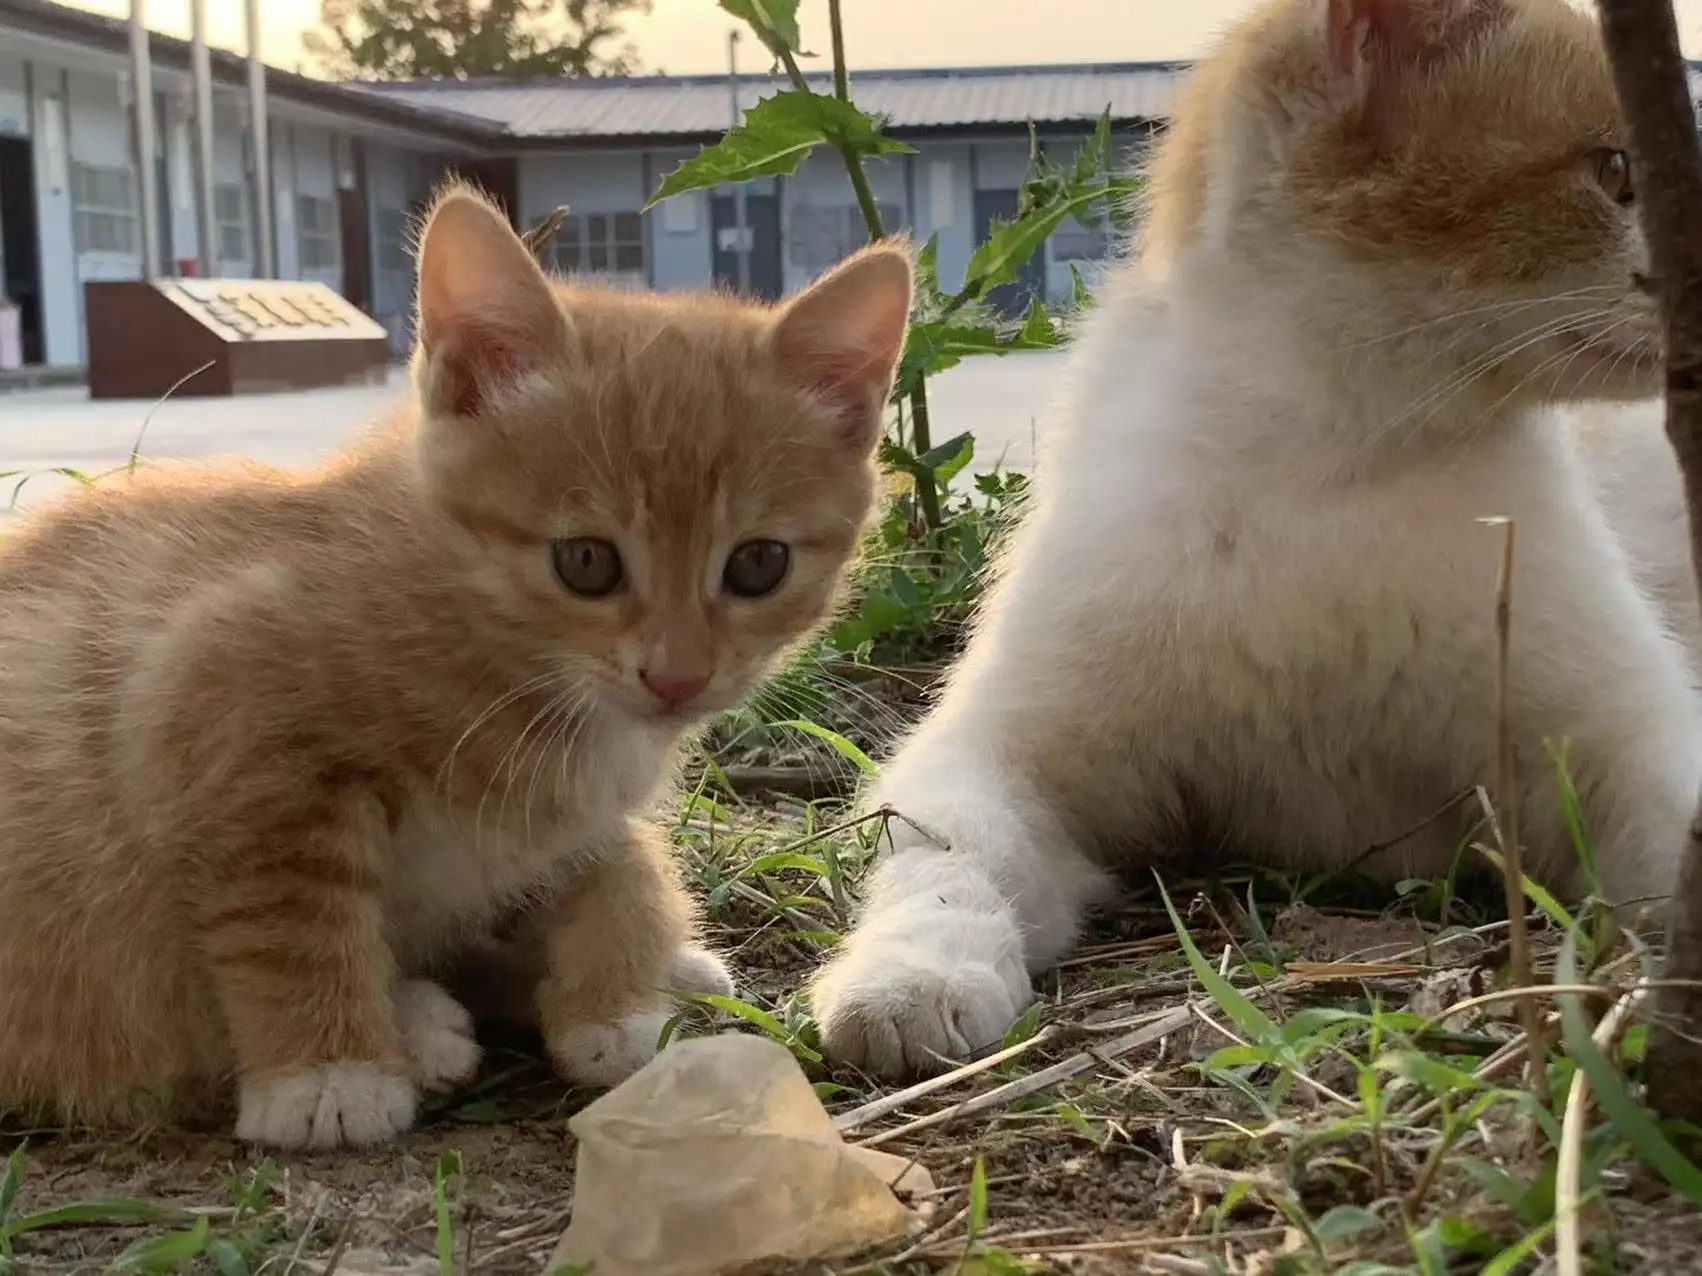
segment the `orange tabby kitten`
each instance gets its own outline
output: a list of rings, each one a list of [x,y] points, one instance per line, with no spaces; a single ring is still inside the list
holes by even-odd
[[[554,1062],[569,1080],[613,1084],[654,1055],[670,987],[728,988],[720,960],[692,944],[693,915],[660,837],[637,817],[669,778],[683,734],[745,693],[833,607],[875,494],[874,448],[908,317],[912,267],[904,247],[869,248],[777,310],[733,300],[554,290],[499,213],[459,186],[436,203],[419,248],[418,410],[315,475],[161,468],[54,508],[5,540],[0,568],[0,1101],[50,1104],[72,1120],[138,1120],[164,1092],[203,1097],[235,1077],[240,1137],[285,1146],[369,1145],[408,1128],[418,1090],[468,1078],[479,1061],[467,1011],[435,980],[518,906],[544,968],[532,1004]]]

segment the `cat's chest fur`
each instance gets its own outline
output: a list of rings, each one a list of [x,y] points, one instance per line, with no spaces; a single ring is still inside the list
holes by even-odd
[[[385,917],[393,945],[405,963],[423,961],[487,929],[497,917],[513,906],[553,895],[601,857],[619,853],[626,817],[652,795],[666,776],[675,751],[673,740],[654,733],[594,730],[537,785],[527,781],[505,796],[499,783],[489,794],[449,796],[440,791],[416,791],[401,805],[391,833],[384,896]]]
[[[560,888],[593,860],[600,834],[606,836],[614,821],[600,812],[585,812],[585,818],[518,828],[480,817],[478,812],[419,802],[405,811],[392,834],[390,867],[385,886],[385,918],[399,956],[424,959],[487,926],[504,908]]]

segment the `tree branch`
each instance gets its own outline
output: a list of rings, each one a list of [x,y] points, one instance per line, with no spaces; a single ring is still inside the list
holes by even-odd
[[[1650,285],[1659,301],[1663,323],[1666,376],[1666,431],[1683,473],[1693,564],[1702,598],[1702,234],[1702,155],[1671,0],[1599,0],[1601,25],[1629,135],[1633,174],[1652,273]],[[1691,822],[1671,905],[1667,956],[1669,985],[1661,994],[1650,1046],[1649,1099],[1667,1117],[1702,1124],[1702,1036],[1702,993],[1691,982],[1702,978],[1702,811]]]

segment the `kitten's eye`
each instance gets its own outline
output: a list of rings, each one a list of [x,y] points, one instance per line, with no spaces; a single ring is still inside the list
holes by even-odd
[[[1608,197],[1621,205],[1628,205],[1634,202],[1635,197],[1628,155],[1624,150],[1611,148],[1598,151],[1596,159],[1596,180]]]
[[[558,538],[551,543],[552,560],[556,576],[570,592],[586,598],[601,598],[612,594],[621,584],[624,576],[623,567],[617,548],[609,541],[597,538]]]
[[[723,584],[730,594],[746,598],[757,598],[773,592],[783,582],[789,569],[790,553],[787,544],[774,540],[753,540],[739,545],[729,557],[723,575]]]

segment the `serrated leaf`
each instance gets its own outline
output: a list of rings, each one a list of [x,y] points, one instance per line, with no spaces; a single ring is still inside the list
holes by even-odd
[[[720,6],[725,12],[745,22],[765,45],[772,49],[775,40],[787,50],[795,53],[799,51],[801,37],[797,17],[798,0],[719,0]]]
[[[1040,299],[1037,295],[1032,300],[1016,340],[1032,348],[1042,348],[1057,345],[1058,335],[1050,317]]]
[[[1126,197],[1133,189],[1132,183],[1115,182],[1072,193],[1056,202],[1038,208],[1023,217],[999,225],[972,255],[965,274],[979,297],[992,288],[1015,281],[1025,263],[1065,220],[1106,200]]]
[[[668,174],[644,208],[648,209],[676,194],[775,175],[790,174],[816,146],[826,143],[848,146],[859,155],[877,157],[913,149],[883,134],[884,121],[836,98],[796,88],[765,98],[745,113],[739,125]]]

